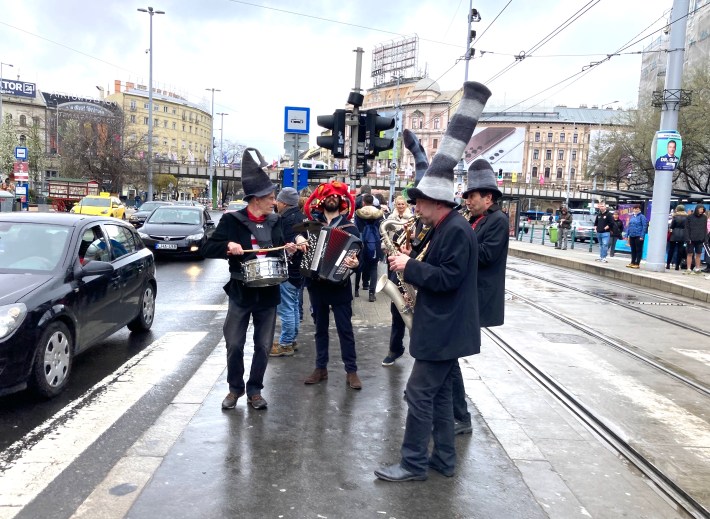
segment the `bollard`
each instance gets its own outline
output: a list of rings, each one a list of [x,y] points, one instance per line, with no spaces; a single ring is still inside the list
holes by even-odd
[[[547,224],[543,224],[542,232],[542,236],[541,243],[544,247],[545,244],[545,240]]]
[[[589,241],[589,247],[588,251],[591,252],[592,252],[594,240],[595,229],[593,228],[592,228]]]
[[[570,248],[572,250],[574,249],[576,233],[576,229],[573,228],[571,231],[571,234],[570,241],[571,239]]]
[[[533,243],[533,238],[535,230],[535,224],[533,223],[530,230],[530,243]]]

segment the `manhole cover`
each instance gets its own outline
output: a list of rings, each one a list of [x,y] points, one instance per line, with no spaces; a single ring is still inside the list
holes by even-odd
[[[590,344],[593,342],[588,337],[581,335],[574,334],[556,333],[541,333],[539,334],[550,342],[555,343],[578,344]]]

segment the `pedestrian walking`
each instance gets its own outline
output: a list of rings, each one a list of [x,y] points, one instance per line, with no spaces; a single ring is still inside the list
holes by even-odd
[[[409,198],[416,201],[416,210],[423,223],[433,227],[429,246],[420,261],[409,256],[407,249],[388,257],[390,270],[403,273],[404,281],[417,287],[410,342],[410,354],[416,359],[405,389],[408,409],[400,462],[374,470],[379,479],[396,482],[427,479],[429,467],[450,478],[455,473],[456,459],[452,394],[452,373],[458,358],[478,353],[480,349],[480,335],[478,299],[469,296],[477,286],[478,258],[477,240],[468,223],[454,208],[457,204],[454,198],[454,171],[472,134],[485,103],[492,93],[481,83],[466,82],[457,112],[453,115],[439,149],[418,186],[408,189]],[[433,449],[429,455],[429,444],[433,438]]]
[[[573,218],[567,207],[563,205],[561,206],[558,224],[558,236],[555,248],[565,250],[567,249]]]
[[[690,273],[693,265],[695,266],[692,272],[698,273],[702,272],[700,261],[704,241],[707,235],[707,225],[708,219],[705,212],[705,208],[702,204],[698,204],[692,213],[686,218],[687,250],[687,272]]]
[[[648,228],[648,223],[646,217],[641,213],[641,209],[639,205],[634,205],[632,209],[632,213],[629,219],[626,231],[626,235],[631,251],[631,262],[625,267],[637,269],[639,268],[642,256],[644,239]]]
[[[666,269],[670,269],[671,263],[675,263],[675,270],[678,271],[684,254],[683,248],[688,239],[686,225],[687,215],[683,204],[677,205],[669,226],[670,235],[666,266]],[[686,269],[690,268],[690,265],[686,265]]]
[[[238,399],[246,393],[248,402],[254,409],[266,409],[268,403],[261,394],[264,378],[275,330],[276,308],[280,301],[279,285],[254,287],[246,284],[242,267],[244,262],[261,258],[282,258],[283,250],[263,252],[259,250],[285,245],[288,254],[296,253],[297,248],[294,243],[285,244],[281,220],[273,211],[275,188],[264,169],[268,165],[258,150],[247,147],[242,158],[242,181],[247,207],[238,211],[223,215],[215,231],[205,245],[204,257],[225,259],[229,262],[230,281],[223,287],[229,297],[228,308],[223,328],[227,351],[227,378],[229,392],[222,402],[222,409],[231,409],[235,407]],[[253,335],[254,349],[248,382],[244,383],[244,349],[250,317],[253,321]]]
[[[604,201],[598,204],[599,211],[594,222],[595,229],[598,237],[600,250],[599,251],[600,257],[595,260],[607,264],[607,258],[611,228],[613,227],[613,218]]]
[[[623,239],[624,224],[623,223],[619,216],[618,211],[612,212],[613,224],[610,233],[609,257],[614,257],[616,244],[618,240]]]

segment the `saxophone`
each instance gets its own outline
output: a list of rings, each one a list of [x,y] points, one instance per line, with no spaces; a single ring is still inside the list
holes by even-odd
[[[402,272],[396,272],[398,283],[396,284],[389,280],[387,274],[382,275],[379,279],[376,286],[376,292],[383,291],[392,301],[399,312],[407,328],[411,331],[413,312],[416,296],[416,292],[413,286],[404,281]],[[397,228],[408,225],[413,219],[403,223],[397,222],[393,220],[384,220],[380,226],[380,231],[383,247],[387,256],[393,255],[399,251],[398,247],[393,243],[389,236],[389,233],[397,230]]]

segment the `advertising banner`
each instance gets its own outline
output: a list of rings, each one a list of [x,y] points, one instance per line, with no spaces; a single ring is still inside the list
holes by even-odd
[[[3,95],[8,95],[33,98],[36,96],[36,84],[20,81],[18,80],[0,79],[0,89]]]
[[[493,127],[477,126],[471,139],[464,150],[465,168],[469,167],[474,160],[481,158],[487,160],[496,172],[501,169],[506,173],[523,170],[523,157],[525,134],[525,128],[512,126],[497,126]]]
[[[672,171],[676,168],[682,152],[682,140],[680,134],[675,131],[666,132],[658,131],[655,136],[652,148],[652,158],[654,165],[656,171]]]

